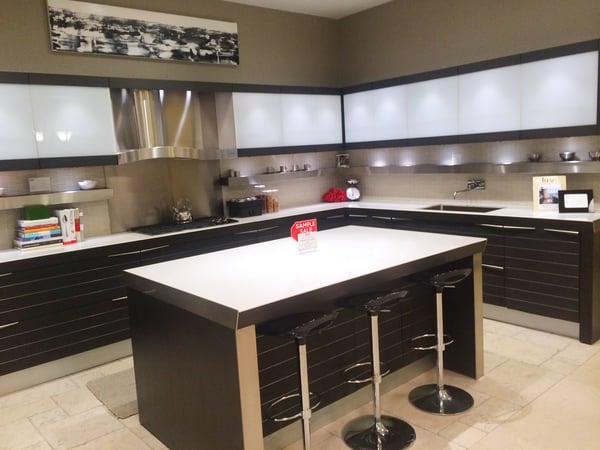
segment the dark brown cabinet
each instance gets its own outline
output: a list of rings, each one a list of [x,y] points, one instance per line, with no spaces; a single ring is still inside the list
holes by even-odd
[[[532,226],[504,226],[506,260],[505,264],[506,302],[509,308],[572,322],[579,322],[580,316],[580,236],[577,230],[565,228],[549,228],[542,225]]]

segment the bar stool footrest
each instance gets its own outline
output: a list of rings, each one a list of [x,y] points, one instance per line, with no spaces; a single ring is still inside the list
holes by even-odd
[[[429,350],[433,350],[437,349],[437,335],[433,333],[428,333],[426,334],[420,335],[412,338],[411,341],[413,343],[420,341],[425,341],[431,338],[435,343],[432,345],[422,346],[413,346],[412,349],[422,351]],[[444,334],[444,346],[448,346],[454,342],[454,338],[447,334]]]
[[[281,397],[270,404],[267,410],[267,417],[275,422],[284,422],[294,420],[302,417],[302,407],[300,401],[300,393],[286,395]],[[321,397],[318,393],[309,392],[310,400],[310,406],[311,412],[321,404]],[[283,416],[281,415],[291,410],[299,410],[296,414],[289,416]]]
[[[372,362],[360,362],[352,365],[346,368],[343,372],[343,377],[345,382],[351,384],[362,384],[372,382],[372,370],[369,371],[369,376],[365,378],[356,378],[364,374],[363,373],[362,368],[367,367],[372,367]],[[380,362],[380,373],[382,377],[388,375],[390,372],[390,370],[385,362]]]

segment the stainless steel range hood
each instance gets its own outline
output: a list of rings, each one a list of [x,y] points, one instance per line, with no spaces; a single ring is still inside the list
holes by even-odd
[[[117,142],[120,150],[119,157],[120,164],[149,159],[168,158],[215,160],[237,157],[231,108],[231,94],[198,92],[182,90],[110,89]]]

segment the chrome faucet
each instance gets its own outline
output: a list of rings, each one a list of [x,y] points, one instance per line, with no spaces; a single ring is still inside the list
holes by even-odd
[[[453,192],[453,199],[456,199],[456,195],[459,193],[465,192],[469,192],[473,190],[485,190],[486,185],[485,180],[479,179],[471,179],[467,181],[467,188],[462,190],[458,190]]]

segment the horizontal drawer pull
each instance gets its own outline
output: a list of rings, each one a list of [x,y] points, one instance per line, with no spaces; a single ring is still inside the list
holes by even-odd
[[[493,270],[500,271],[504,271],[505,269],[504,267],[500,266],[493,265],[489,264],[482,263],[481,265],[483,268],[487,268]]]
[[[278,226],[270,226],[272,227],[261,228],[256,231],[258,232],[263,232],[276,229],[280,227]]]
[[[478,226],[490,228],[497,228],[502,229],[503,227],[503,225],[491,224],[486,223],[482,223],[480,224],[476,224],[476,226]]]
[[[574,235],[579,235],[579,231],[569,230],[558,229],[544,228],[544,231],[555,233],[565,234]]]
[[[341,214],[343,215],[339,215],[329,216],[325,218],[326,220],[333,219],[341,219],[345,218],[345,215]]]
[[[141,253],[144,253],[158,250],[167,248],[171,247],[167,244],[165,245],[163,245],[146,249],[143,249],[142,248]]]
[[[519,230],[531,231],[535,231],[536,228],[534,227],[520,226],[512,226],[506,225],[505,224],[504,229]]]
[[[139,254],[140,252],[137,250],[133,251],[127,252],[112,254],[108,255],[109,258],[116,257],[126,256]]]
[[[256,233],[259,231],[255,229],[251,230],[236,232],[235,235],[243,235]]]
[[[8,273],[4,273],[0,274],[0,277],[4,277],[9,276],[13,274],[12,272],[6,272]]]
[[[18,324],[20,323],[17,321],[15,322],[9,323],[1,325],[0,324],[0,329],[2,329],[17,325]]]
[[[112,302],[123,301],[123,300],[127,300],[128,297],[126,296],[120,296],[122,297],[118,297],[111,299]]]
[[[379,216],[370,216],[374,219],[381,220],[391,221],[392,219],[391,217]]]
[[[353,218],[366,218],[370,217],[368,215],[358,214],[349,214],[348,217]]]

